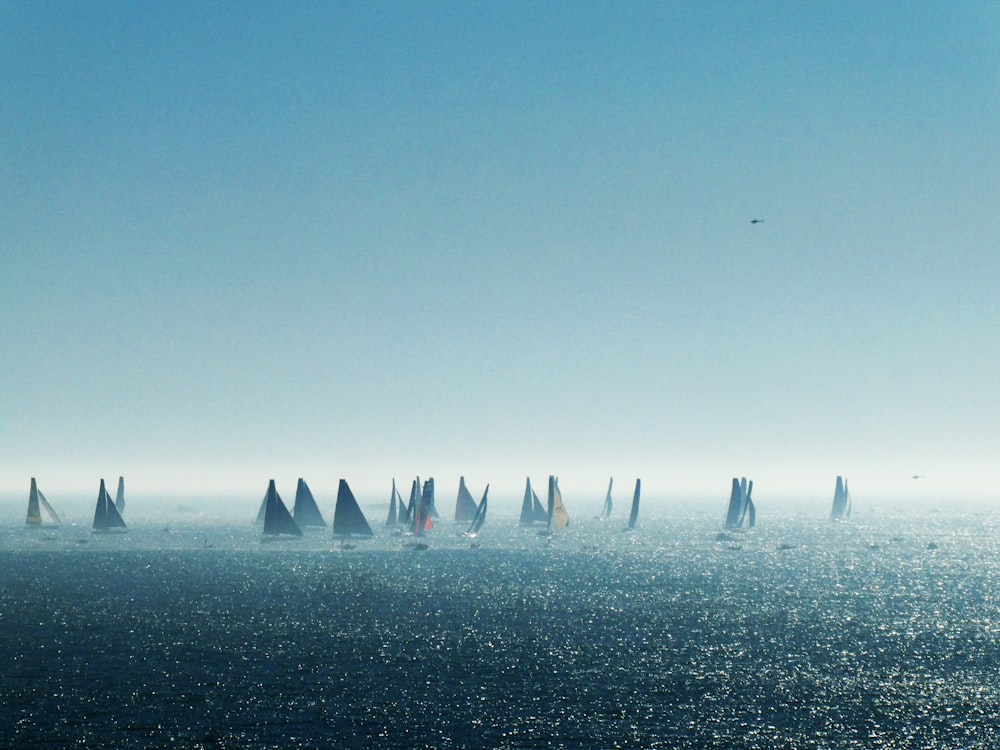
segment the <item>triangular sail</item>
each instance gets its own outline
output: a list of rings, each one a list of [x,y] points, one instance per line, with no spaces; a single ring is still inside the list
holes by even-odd
[[[553,532],[559,530],[568,525],[569,521],[568,513],[563,504],[561,493],[558,486],[558,479],[554,476],[550,475],[549,479],[548,496],[548,531]]]
[[[49,516],[53,525],[61,525],[61,520],[54,508],[49,503],[43,493],[39,489],[38,494],[38,499],[43,509]]]
[[[124,480],[123,476],[119,476],[115,500],[114,502],[119,514],[123,514],[125,507],[125,495]]]
[[[398,524],[405,526],[412,526],[415,522],[415,516],[419,502],[420,494],[420,481],[418,476],[411,482],[411,490],[408,502],[406,506],[406,512],[399,517]]]
[[[607,519],[611,516],[613,505],[612,495],[613,477],[609,481],[607,493],[599,517],[603,519]]]
[[[549,516],[549,512],[542,504],[536,493],[532,489],[532,498],[533,508],[532,512],[533,516],[533,522],[547,524]]]
[[[434,479],[430,478],[424,483],[422,493],[419,500],[415,514],[414,531],[414,536],[422,536],[424,532],[433,528],[433,523],[431,512],[433,507],[434,491]]]
[[[640,493],[641,481],[637,477],[634,491],[627,530],[632,530],[635,526],[638,517],[640,498]]]
[[[835,490],[831,512],[831,520],[836,520],[849,517],[850,513],[850,503],[849,494],[847,490],[847,484],[843,477],[838,475],[836,478]]]
[[[333,534],[343,536],[374,536],[373,532],[348,485],[346,480],[340,479],[333,523]]]
[[[39,497],[39,493],[37,488],[36,479],[32,476],[30,483],[29,498],[26,519],[26,525],[40,525],[42,521],[40,512]]]
[[[264,523],[266,512],[267,502],[268,496],[266,492],[262,500],[259,507],[258,513],[255,519],[255,523]]]
[[[532,498],[533,494],[529,476],[526,480],[526,485],[520,515],[519,523],[522,525],[531,525],[534,521]]]
[[[488,495],[489,485],[487,485],[482,498],[479,504],[475,515],[466,533],[467,536],[476,536],[486,520],[488,504]]]
[[[314,497],[304,479],[299,477],[292,513],[293,518],[300,528],[305,527],[326,527],[326,523],[322,516]]]
[[[271,478],[265,499],[265,512],[263,534],[271,536],[284,534],[296,536],[303,536],[302,532],[278,494],[275,487],[275,482]]]
[[[101,478],[98,498],[96,504],[93,525],[93,530],[104,531],[117,528],[127,528],[125,523],[114,502],[107,491],[104,480]]]
[[[755,507],[751,498],[753,486],[753,481],[750,479],[749,484],[745,478],[741,480],[741,490],[743,493],[744,504],[743,513],[740,519],[740,526],[746,518],[747,522],[747,527],[752,529],[755,525]]]
[[[728,527],[733,528],[738,526],[744,510],[744,499],[741,490],[739,479],[734,477],[732,481],[732,485],[731,494],[727,510],[725,525]]]
[[[393,477],[392,484],[392,489],[390,499],[390,505],[386,521],[386,527],[394,527],[397,523],[397,517],[402,514],[403,510],[401,497],[398,492],[395,480]],[[397,511],[397,497],[399,508]]]
[[[460,481],[457,498],[456,497],[455,521],[463,523],[471,521],[475,516],[477,512],[477,505],[465,483],[464,476],[461,476]]]

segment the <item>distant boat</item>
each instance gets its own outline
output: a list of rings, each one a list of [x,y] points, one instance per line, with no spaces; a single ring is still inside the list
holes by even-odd
[[[464,476],[461,476],[456,500],[455,515],[454,521],[461,523],[466,523],[472,520],[477,514],[477,505],[465,483]]]
[[[123,514],[125,507],[125,493],[124,480],[123,476],[119,476],[115,500],[114,502],[119,514]]]
[[[630,531],[634,529],[638,517],[640,498],[640,491],[641,481],[637,477],[633,497],[628,524],[627,529]]]
[[[275,482],[271,478],[265,498],[265,507],[263,535],[272,537],[282,535],[303,536],[303,533],[275,489]]]
[[[299,528],[312,527],[318,527],[325,528],[327,525],[308,486],[303,478],[299,478],[292,512],[292,516]]]
[[[541,503],[536,493],[532,490],[530,477],[526,479],[526,484],[519,521],[520,525],[530,525],[548,522],[548,513]]]
[[[835,493],[833,499],[831,514],[831,520],[837,520],[849,518],[851,513],[851,500],[847,482],[839,474],[836,479]]]
[[[42,526],[43,522],[42,511],[44,511],[48,520],[48,525],[61,525],[61,520],[56,512],[49,503],[42,492],[37,487],[36,480],[33,476],[30,481],[29,497],[26,520],[26,525],[34,527]]]
[[[422,536],[426,531],[433,529],[433,522],[431,512],[433,508],[434,500],[434,479],[430,478],[424,482],[423,488],[415,511],[413,532],[415,536]]]
[[[564,528],[569,524],[569,515],[565,508],[558,485],[558,479],[554,476],[550,474],[548,489],[548,498],[547,529],[539,534],[551,536],[555,532]]]
[[[415,516],[419,502],[420,496],[420,481],[418,476],[411,482],[411,490],[408,502],[405,511],[405,515],[401,510],[398,520],[398,524],[404,527],[412,527],[415,523]]]
[[[477,509],[468,529],[461,535],[468,538],[475,538],[483,525],[485,523],[488,505],[488,495],[489,485],[487,485]]]
[[[401,496],[396,485],[394,477],[392,483],[392,489],[390,499],[390,506],[385,525],[390,528],[396,526],[397,519],[401,522],[405,522],[403,518],[405,511]]]
[[[96,532],[105,532],[117,529],[127,529],[126,525],[121,515],[106,489],[105,482],[101,478],[99,493],[94,515],[92,529]]]
[[[374,536],[373,532],[345,479],[340,479],[333,523],[333,534],[339,536],[365,536],[370,537]]]
[[[754,528],[756,512],[751,496],[753,485],[751,480],[748,485],[746,477],[739,479],[733,478],[732,490],[727,511],[725,524],[727,528],[741,528],[745,524],[747,528]]]
[[[612,496],[613,476],[609,481],[607,492],[600,514],[596,518],[600,520],[605,520],[611,517],[613,506]]]

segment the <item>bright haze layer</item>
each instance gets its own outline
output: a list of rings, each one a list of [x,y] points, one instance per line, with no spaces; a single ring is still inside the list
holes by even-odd
[[[836,474],[848,475],[854,495],[987,494],[1000,447],[1000,295],[1000,97],[1000,7],[995,3],[722,2],[707,3],[20,3],[0,2],[0,315],[0,491],[21,492],[36,475],[49,487],[96,492],[97,478],[126,474],[132,491],[213,491],[261,496],[271,476],[290,494],[298,475],[329,495],[343,476],[359,490],[387,494],[391,477],[435,476],[448,497],[460,475],[516,499],[528,474],[542,490],[547,474],[559,474],[563,492],[601,496],[611,474],[623,494],[637,475],[649,496],[728,495],[730,476],[751,475],[757,494],[831,495]]]

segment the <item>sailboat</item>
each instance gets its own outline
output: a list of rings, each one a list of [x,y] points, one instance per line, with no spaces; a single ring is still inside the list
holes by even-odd
[[[733,477],[731,495],[728,506],[725,524],[727,528],[742,528],[746,522],[746,528],[754,528],[756,512],[751,496],[753,485],[752,480],[748,482],[745,477],[738,479]]]
[[[831,514],[831,520],[837,520],[849,518],[851,513],[851,500],[848,488],[847,480],[838,475],[836,479],[835,493],[833,499]]]
[[[394,477],[392,483],[392,489],[390,499],[390,505],[386,521],[385,526],[390,528],[395,527],[397,523],[397,518],[401,522],[405,522],[403,518],[405,511],[401,496],[396,485]]]
[[[41,491],[37,487],[36,479],[33,476],[30,481],[29,499],[26,520],[26,525],[33,527],[40,527],[43,523],[42,511],[44,511],[48,520],[48,525],[52,525],[57,526],[61,525],[61,520],[56,512],[49,503]]]
[[[595,517],[599,520],[605,520],[611,517],[613,505],[612,496],[613,476],[609,481],[607,493],[600,514]]]
[[[531,487],[530,477],[527,477],[519,522],[523,526],[528,526],[539,523],[547,523],[549,514],[542,505],[537,495]]]
[[[489,485],[487,485],[475,514],[467,530],[460,535],[471,539],[477,536],[486,519],[488,503],[488,495]]]
[[[637,521],[639,509],[640,496],[641,480],[637,478],[634,491],[630,513],[627,529],[625,530],[629,531],[633,530]]]
[[[547,525],[546,530],[539,532],[539,536],[550,536],[555,532],[565,527],[569,524],[569,516],[563,504],[561,493],[558,486],[558,479],[554,476],[550,474],[548,489],[548,502]]]
[[[265,498],[265,505],[263,536],[274,537],[282,535],[303,536],[303,533],[275,489],[275,481],[271,478]]]
[[[308,486],[303,478],[299,478],[292,512],[292,516],[299,528],[312,527],[325,528],[327,525]]]
[[[123,514],[125,507],[125,495],[124,480],[123,476],[119,476],[115,500],[114,502],[119,514]]]
[[[430,478],[424,482],[423,489],[416,508],[414,519],[414,526],[413,530],[414,536],[421,536],[427,531],[433,528],[432,512],[434,501],[434,479]]]
[[[93,532],[106,532],[119,529],[124,531],[127,527],[115,503],[107,492],[104,480],[101,478],[99,493],[96,505],[92,528]]]
[[[455,515],[455,522],[464,523],[471,521],[476,516],[477,510],[477,506],[465,483],[464,476],[461,476],[456,502]]]
[[[341,537],[360,536],[374,537],[373,532],[349,486],[345,479],[340,479],[333,521],[333,534]]]

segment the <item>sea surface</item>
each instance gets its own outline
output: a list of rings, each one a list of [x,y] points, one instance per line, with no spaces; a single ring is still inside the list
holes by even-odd
[[[574,518],[569,528],[548,541],[510,518],[490,518],[473,548],[448,521],[439,522],[423,549],[379,527],[377,538],[345,549],[326,531],[309,532],[305,539],[264,544],[252,523],[217,524],[198,519],[144,526],[129,510],[127,534],[92,535],[86,523],[30,531],[11,521],[0,525],[0,747],[76,748],[997,748],[1000,743],[1000,528],[985,509],[858,514],[848,522],[830,523],[821,512],[763,513],[757,530],[721,534],[718,511],[642,517],[635,533],[622,533],[623,519]]]

